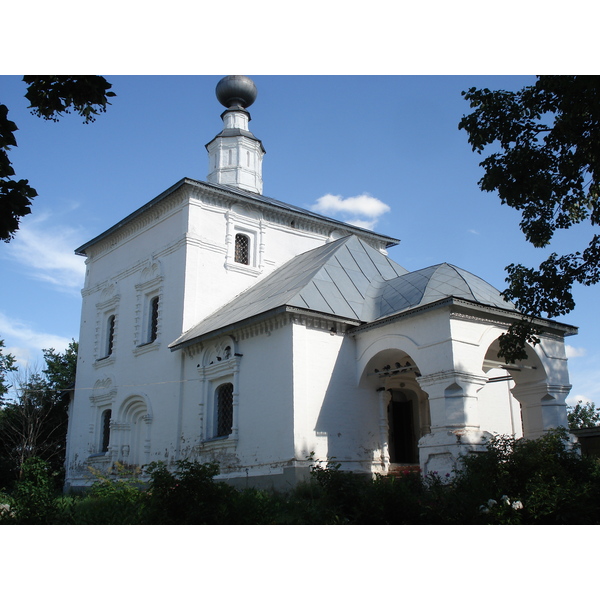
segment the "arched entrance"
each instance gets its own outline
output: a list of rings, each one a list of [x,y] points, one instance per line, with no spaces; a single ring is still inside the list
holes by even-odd
[[[571,387],[569,383],[563,344],[559,344],[554,340],[546,340],[542,338],[540,345],[535,348],[528,346],[527,350],[528,358],[515,364],[505,364],[504,360],[498,358],[499,340],[494,340],[486,352],[483,363],[483,369],[488,377],[488,382],[484,388],[489,389],[493,384],[504,381],[509,382],[509,402],[518,403],[520,424],[524,438],[536,438],[557,427],[568,427],[566,407],[565,400]]]
[[[414,360],[407,353],[397,349],[389,349],[378,353],[367,364],[363,380],[364,385],[376,390],[379,404],[381,463],[384,473],[403,465],[419,465],[419,440],[430,431],[430,415],[428,398],[417,382],[420,372]]]

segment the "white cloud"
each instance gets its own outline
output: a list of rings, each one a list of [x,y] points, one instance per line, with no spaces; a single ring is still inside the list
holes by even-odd
[[[312,210],[328,216],[337,217],[351,224],[368,229],[374,229],[379,217],[391,210],[389,206],[380,200],[367,194],[350,197],[345,199],[339,195],[326,194],[318,199],[310,208]]]
[[[81,232],[71,227],[49,223],[49,214],[42,214],[22,224],[15,237],[8,246],[8,256],[28,270],[24,272],[31,277],[49,283],[60,290],[70,293],[78,292],[83,286],[85,271],[84,258],[74,255],[74,249],[81,244]]]
[[[365,229],[373,230],[377,222],[377,219],[372,220],[350,219],[345,222],[351,225]]]
[[[569,396],[566,403],[569,405],[575,406],[578,402],[582,402],[584,404],[593,402],[590,398],[584,395],[580,394],[579,394],[572,397]]]
[[[30,324],[18,320],[12,319],[0,312],[0,335],[5,341],[5,346],[4,350],[5,354],[12,354],[17,359],[19,366],[24,367],[30,366],[41,361],[42,355],[41,349],[46,349],[53,348],[59,352],[64,352],[71,341],[71,339],[43,332],[35,331]]]
[[[566,355],[568,359],[584,356],[586,355],[586,351],[585,348],[577,348],[570,345],[565,345]]]

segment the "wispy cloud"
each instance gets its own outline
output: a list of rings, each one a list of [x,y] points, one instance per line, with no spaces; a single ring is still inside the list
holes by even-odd
[[[46,282],[60,290],[69,293],[79,293],[84,281],[85,265],[82,257],[75,256],[74,249],[81,244],[81,231],[70,227],[53,223],[48,213],[38,215],[30,220],[26,220],[21,226],[13,241],[8,245],[7,252],[8,257],[26,268],[26,274],[33,278]]]
[[[345,198],[339,195],[326,194],[318,199],[310,208],[314,211],[329,216],[338,218],[350,224],[367,229],[373,229],[381,216],[391,210],[389,206],[380,200],[368,194],[364,194],[356,196]]]
[[[574,347],[570,345],[565,345],[565,347],[566,355],[568,359],[585,356],[586,352],[585,348],[578,347]]]
[[[6,344],[5,353],[14,355],[20,366],[25,367],[30,366],[40,361],[42,356],[41,349],[48,349],[53,348],[59,352],[63,352],[68,346],[71,341],[71,339],[56,335],[38,331],[32,328],[31,324],[18,320],[9,318],[0,311],[0,337],[6,340]]]

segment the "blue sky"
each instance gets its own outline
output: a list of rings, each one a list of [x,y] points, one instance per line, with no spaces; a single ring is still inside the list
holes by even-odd
[[[470,109],[460,93],[472,86],[515,90],[534,81],[530,76],[268,76],[249,74],[258,86],[258,97],[251,109],[250,130],[262,140],[267,152],[263,166],[264,194],[303,207],[316,209],[342,220],[366,223],[378,232],[399,238],[401,243],[390,251],[390,257],[411,271],[444,261],[462,267],[504,290],[505,266],[515,261],[536,267],[551,249],[560,252],[578,249],[590,234],[587,227],[561,234],[550,249],[536,250],[526,243],[518,227],[519,213],[501,204],[495,195],[479,191],[480,157],[471,151],[464,132],[458,130],[458,121]],[[46,122],[29,114],[20,76],[0,76],[0,98],[9,108],[9,116],[18,126],[18,147],[10,153],[18,177],[27,178],[39,194],[14,241],[0,246],[0,266],[5,291],[0,301],[0,336],[23,365],[42,366],[41,348],[64,349],[72,338],[77,339],[84,263],[73,251],[184,177],[205,180],[208,163],[204,145],[222,129],[221,108],[213,91],[221,76],[106,76],[117,95],[96,122],[85,126],[77,115],[67,115],[58,123]],[[560,320],[580,327],[580,335],[568,339],[572,385],[570,400],[580,398],[600,401],[599,332],[594,299],[598,290],[582,288],[576,291],[577,310]]]

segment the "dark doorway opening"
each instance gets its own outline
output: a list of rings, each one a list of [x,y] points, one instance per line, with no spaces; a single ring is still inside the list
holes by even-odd
[[[392,398],[388,406],[389,443],[390,463],[411,464],[415,464],[419,462],[418,456],[417,437],[415,434],[414,411],[412,400],[403,393],[396,390],[392,390]]]

